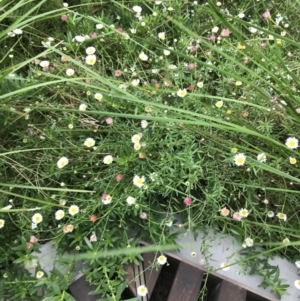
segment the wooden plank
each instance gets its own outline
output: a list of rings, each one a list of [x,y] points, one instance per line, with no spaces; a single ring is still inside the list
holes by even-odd
[[[144,253],[143,256],[144,259],[143,264],[143,268],[145,276],[145,280],[148,291],[148,296],[150,300],[152,294],[158,278],[161,270],[161,265],[157,271],[156,270],[156,269],[151,267],[151,266],[155,260],[155,254],[154,252],[150,252],[148,253]]]
[[[82,276],[71,284],[68,289],[71,294],[76,300],[77,301],[96,301],[102,298],[102,296],[100,294],[96,295],[89,295],[88,293],[91,291],[95,290],[97,286],[89,284],[86,280],[86,276]]]
[[[227,300],[234,301],[246,301],[247,293],[245,289],[238,286],[230,282],[223,280],[214,288],[209,297],[208,301],[229,301]]]
[[[135,280],[134,265],[133,263],[131,264],[128,263],[123,266],[124,270],[127,272],[125,276],[124,275],[126,282],[127,280],[128,286],[128,287],[131,292],[134,296],[137,296],[137,293]]]
[[[197,301],[203,278],[204,272],[195,267],[183,262],[180,262],[179,266],[176,273],[175,278],[173,282],[171,290],[168,297],[167,301]],[[226,300],[227,301],[230,299]]]

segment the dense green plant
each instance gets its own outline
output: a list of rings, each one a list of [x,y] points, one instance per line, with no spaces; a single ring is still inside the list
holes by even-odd
[[[289,2],[279,5],[273,0],[266,5],[263,1],[229,1],[226,5],[222,3],[194,1],[129,1],[77,1],[64,6],[58,1],[20,1],[16,3],[3,0],[1,4],[1,71],[0,80],[1,166],[0,233],[1,247],[0,274],[5,287],[1,292],[3,298],[40,300],[38,293],[56,300],[73,300],[66,290],[72,279],[73,263],[65,276],[55,268],[50,274],[37,278],[37,273],[45,268],[32,262],[43,243],[52,240],[60,254],[82,255],[88,280],[98,285],[97,290],[111,300],[118,300],[124,288],[122,265],[128,261],[135,261],[137,252],[132,253],[131,236],[149,241],[156,246],[174,244],[176,235],[184,231],[205,231],[209,227],[226,234],[233,234],[241,245],[248,238],[266,250],[265,255],[283,254],[291,261],[299,260],[299,196],[298,157],[299,93],[298,33],[295,29],[299,7]],[[123,250],[114,258],[104,259],[98,255],[113,249]],[[264,278],[263,286],[275,287],[278,281],[277,270],[274,277]],[[265,277],[268,270],[260,267],[258,260],[256,272]],[[285,286],[277,286],[279,296],[285,292]],[[32,275],[25,269],[31,264],[35,267]],[[179,214],[182,223],[176,222]],[[60,263],[66,264],[62,256]]]

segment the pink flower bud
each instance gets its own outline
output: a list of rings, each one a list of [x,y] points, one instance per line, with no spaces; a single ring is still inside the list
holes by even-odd
[[[194,91],[195,87],[194,85],[189,85],[187,89],[187,90],[191,92]]]
[[[222,30],[220,35],[223,37],[227,37],[231,34],[230,33],[229,29],[224,29]]]
[[[29,249],[34,245],[30,242],[27,242],[26,244],[26,248]]]
[[[96,38],[97,37],[97,33],[95,32],[93,32],[90,37],[92,38]]]
[[[94,223],[95,221],[96,223],[97,218],[98,217],[94,214],[93,213],[90,217],[90,221]]]
[[[33,234],[30,238],[30,243],[36,243],[38,240]]]
[[[106,119],[106,123],[109,125],[113,123],[113,119],[109,117],[109,118]]]
[[[265,20],[266,20],[271,17],[270,13],[267,9],[267,11],[265,11],[262,15]]]
[[[143,219],[147,219],[147,214],[144,212],[143,212],[140,214],[140,218]]]
[[[235,212],[233,215],[233,219],[240,221],[242,217],[241,216],[240,212]]]
[[[188,69],[191,70],[195,69],[195,64],[191,63],[188,64]]]
[[[116,181],[119,182],[123,179],[123,175],[121,174],[117,174],[116,177]]]
[[[122,74],[123,73],[119,70],[115,70],[114,74],[115,74],[116,77],[120,77]]]
[[[93,233],[90,237],[90,241],[92,242],[96,242],[97,240],[97,236],[94,234]]]
[[[192,203],[192,199],[190,197],[186,197],[184,200],[184,204],[187,206],[190,206]]]
[[[61,17],[61,21],[63,21],[63,22],[67,20],[67,15],[62,15]]]

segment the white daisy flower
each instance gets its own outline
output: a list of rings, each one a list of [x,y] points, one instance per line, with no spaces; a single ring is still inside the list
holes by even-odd
[[[68,158],[64,157],[62,157],[58,160],[57,164],[58,168],[62,168],[66,166],[69,162]]]
[[[224,263],[221,263],[220,267],[221,267],[223,271],[228,271],[230,268],[227,262],[222,262]]]
[[[133,79],[131,83],[133,87],[134,86],[138,86],[140,82],[140,80],[138,79]]]
[[[32,223],[31,226],[32,231],[33,230],[37,228],[37,224],[36,223]]]
[[[158,38],[162,40],[165,40],[166,37],[165,32],[161,32],[159,33],[158,34]]]
[[[96,62],[96,55],[92,54],[93,55],[87,55],[85,59],[86,64],[89,65],[94,65]]]
[[[142,8],[139,6],[133,6],[133,8],[132,8],[134,12],[139,13],[139,15],[142,11]]]
[[[140,296],[146,296],[148,292],[148,289],[143,285],[142,285],[138,287],[137,290],[137,294]]]
[[[136,200],[136,199],[130,196],[128,196],[126,200],[126,203],[127,201],[128,205],[132,205],[135,204]]]
[[[141,188],[143,185],[144,187],[145,178],[144,176],[140,177],[137,175],[135,175],[133,179],[133,184],[138,187]]]
[[[163,255],[162,255],[158,257],[157,260],[157,261],[159,265],[163,265],[167,262],[167,258]]]
[[[141,149],[141,144],[139,143],[135,143],[134,146],[134,148],[136,151]]]
[[[147,128],[148,124],[147,120],[142,120],[141,122],[141,126],[143,129]]]
[[[50,64],[49,61],[44,60],[42,61],[41,61],[39,65],[43,68],[45,68],[49,67]]]
[[[110,195],[106,195],[106,198],[104,199],[102,199],[102,203],[106,205],[111,203],[112,201],[112,197]]]
[[[19,35],[23,33],[22,29],[14,29],[13,32],[14,34]]]
[[[182,98],[186,96],[187,92],[187,90],[185,89],[179,89],[177,92],[177,96],[181,97]]]
[[[257,155],[257,160],[262,163],[266,162],[266,154],[265,153],[261,153]]]
[[[137,134],[136,134],[132,136],[131,139],[132,143],[139,143],[140,139],[141,139],[139,135]]]
[[[300,289],[300,280],[296,280],[294,283],[295,287],[298,289]]]
[[[114,158],[110,155],[108,155],[104,157],[103,162],[103,163],[108,165],[112,163],[113,159]]]
[[[96,48],[91,46],[91,47],[86,48],[86,54],[91,55],[95,53],[96,52]]]
[[[44,272],[40,271],[39,270],[36,274],[36,278],[39,279],[43,277],[44,276]]]
[[[168,66],[168,69],[173,70],[177,69],[177,66],[173,64],[172,64]]]
[[[73,41],[76,40],[78,42],[83,42],[85,39],[85,37],[78,35],[79,36],[75,36],[73,40]]]
[[[4,219],[0,219],[0,229],[4,227],[5,221]]]
[[[212,33],[217,33],[219,31],[219,27],[216,26],[212,28]]]
[[[248,216],[249,215],[249,211],[246,209],[244,208],[239,211],[239,212],[242,218],[244,218]]]
[[[95,140],[92,138],[87,138],[84,143],[85,146],[89,147],[93,147],[95,144]]]
[[[79,212],[79,207],[76,205],[71,205],[69,208],[69,214],[73,216]]]
[[[79,109],[81,111],[86,111],[87,107],[87,105],[85,104],[80,104]]]
[[[223,102],[221,99],[219,102],[218,100],[215,104],[215,105],[217,108],[221,108],[223,106]]]
[[[103,95],[102,94],[98,92],[99,93],[95,93],[94,98],[99,101],[101,101],[103,97]]]
[[[234,157],[234,163],[238,166],[243,166],[246,160],[246,156],[242,153],[238,153],[240,154],[236,154]]]
[[[75,73],[74,69],[70,68],[69,67],[66,71],[66,75],[69,76],[73,76]]]
[[[285,145],[289,148],[291,149],[295,149],[298,148],[298,139],[297,139],[294,137],[289,137],[286,141]]]
[[[287,218],[286,214],[282,213],[278,213],[276,216],[280,219],[284,220],[285,222]]]
[[[148,56],[143,52],[142,51],[139,55],[139,59],[143,61],[147,61],[148,60]]]
[[[257,29],[253,27],[249,27],[249,31],[252,33],[256,33],[257,31]]]
[[[32,222],[36,224],[40,224],[38,223],[42,222],[43,218],[41,214],[39,213],[35,213],[32,217]]]
[[[63,217],[64,219],[65,213],[63,210],[58,210],[55,212],[55,216],[56,220],[61,220]]]
[[[253,241],[254,243],[253,239],[252,239],[249,237],[245,239],[245,243],[248,247],[252,247],[253,245]]]

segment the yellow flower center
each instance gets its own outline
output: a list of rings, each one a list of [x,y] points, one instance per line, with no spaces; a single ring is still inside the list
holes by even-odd
[[[291,140],[293,141],[289,141],[289,145],[290,147],[294,147],[295,145],[295,141]]]
[[[94,64],[96,60],[93,58],[89,58],[87,62],[88,64],[93,65]]]
[[[238,163],[241,164],[245,161],[244,160],[242,157],[239,157],[237,160]]]

